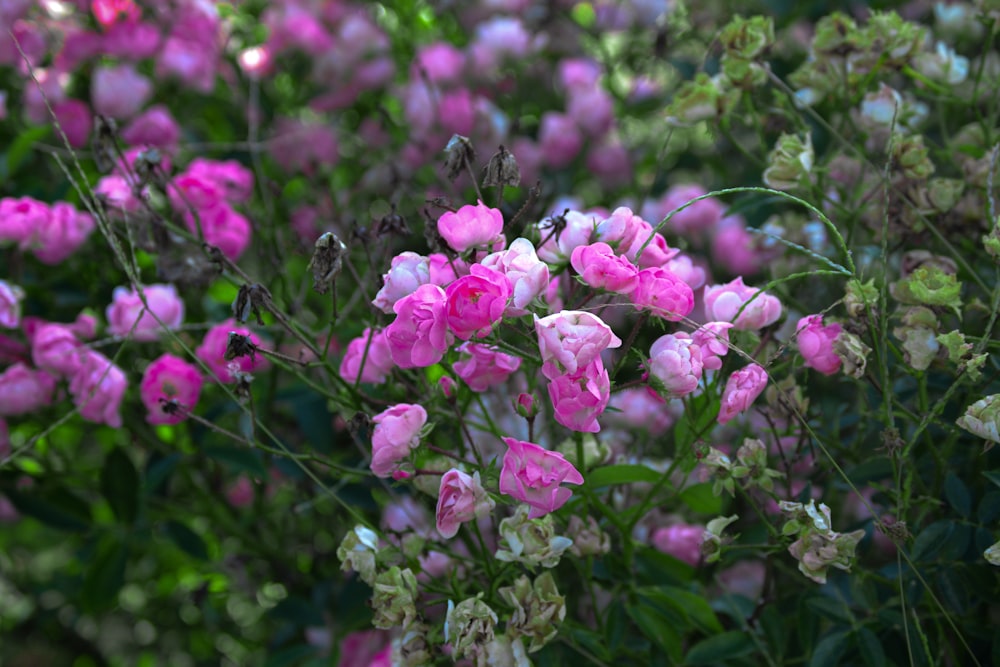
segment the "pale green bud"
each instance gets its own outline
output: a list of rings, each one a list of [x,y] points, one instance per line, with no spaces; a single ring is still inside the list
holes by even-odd
[[[495,555],[497,559],[506,562],[519,562],[530,568],[537,566],[551,568],[557,565],[562,555],[573,543],[571,539],[556,535],[554,523],[551,513],[537,519],[527,519],[531,507],[521,504],[513,515],[501,521],[499,528],[500,535],[499,548]]]
[[[719,41],[726,51],[726,55],[747,60],[754,60],[764,55],[769,48],[773,45],[775,40],[773,19],[759,15],[747,19],[737,14],[722,30],[719,36]]]
[[[726,89],[721,78],[713,78],[702,72],[698,74],[694,80],[686,82],[680,87],[667,109],[667,122],[672,125],[689,126],[703,120],[713,120],[726,116],[739,100],[740,90]]]
[[[375,579],[376,556],[378,551],[378,538],[375,532],[363,526],[359,525],[346,534],[338,548],[336,554],[342,564],[341,569],[345,571],[355,571],[362,580],[371,587]]]
[[[993,394],[977,401],[967,409],[966,413],[956,421],[957,425],[990,443],[1000,443],[1000,394]],[[993,446],[989,443],[988,448]]]
[[[985,550],[983,555],[987,562],[995,566],[1000,566],[1000,542],[997,542]]]
[[[417,615],[415,603],[418,588],[416,577],[409,568],[402,570],[396,565],[377,576],[374,582],[371,604],[374,613],[372,623],[376,628],[385,629],[410,626],[415,620]]]
[[[566,534],[574,542],[570,550],[575,556],[581,557],[607,554],[610,550],[610,537],[606,532],[602,531],[596,520],[591,516],[587,516],[586,522],[577,515],[572,515],[568,523]]]
[[[482,592],[477,597],[464,600],[456,606],[450,599],[444,627],[445,641],[452,644],[454,659],[465,657],[476,659],[485,654],[486,646],[495,640],[495,628],[498,618],[495,612],[481,599]]]
[[[879,291],[872,280],[862,283],[854,278],[847,282],[844,304],[848,314],[853,319],[867,318],[869,310],[876,311],[879,297]]]
[[[871,352],[871,348],[866,345],[856,335],[843,330],[834,341],[834,351],[842,360],[844,373],[848,375],[859,379],[864,377],[867,361],[867,355]]]
[[[704,532],[701,550],[706,563],[710,563],[718,561],[721,557],[721,549],[723,542],[723,531],[731,524],[738,520],[738,515],[733,515],[729,517],[717,517],[709,521]]]
[[[811,49],[816,56],[825,55],[842,56],[856,48],[856,42],[859,36],[858,27],[854,20],[845,14],[838,11],[823,17],[816,24]]]
[[[802,135],[782,134],[775,147],[768,156],[768,166],[763,175],[764,182],[770,187],[782,191],[795,189],[809,184],[814,163],[814,154],[810,134]]]
[[[610,459],[612,453],[609,445],[597,438],[594,434],[587,433],[582,435],[583,462],[578,461],[576,440],[572,438],[567,438],[557,445],[556,450],[563,455],[566,460],[582,471],[589,470],[606,462]]]
[[[916,180],[926,179],[934,173],[935,168],[929,157],[928,149],[924,144],[923,135],[917,135],[901,136],[897,134],[894,138],[892,145],[892,152],[894,164],[900,169],[905,177]]]
[[[906,304],[950,307],[956,311],[960,310],[962,303],[960,295],[961,285],[954,274],[947,273],[937,266],[922,265],[914,270],[909,277],[891,284],[889,290],[891,295],[900,302]]]
[[[565,618],[566,612],[565,599],[559,592],[550,572],[545,572],[532,582],[524,574],[515,581],[513,586],[499,588],[498,593],[514,610],[506,624],[506,634],[512,638],[521,637],[528,641],[527,652],[533,653],[539,650],[555,637],[558,631],[558,626]]]

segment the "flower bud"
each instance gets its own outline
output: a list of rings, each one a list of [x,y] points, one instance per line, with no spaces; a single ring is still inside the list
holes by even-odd
[[[763,180],[769,187],[785,191],[807,186],[811,180],[811,174],[815,159],[810,134],[801,135],[783,134],[768,157],[768,166],[763,175]]]
[[[859,379],[864,377],[867,360],[867,355],[872,349],[864,344],[858,336],[846,331],[842,331],[834,342],[834,350],[842,360],[845,374]]]
[[[530,394],[524,393],[520,393],[517,398],[514,406],[517,413],[521,416],[530,420],[534,418],[537,413],[537,410],[534,397]]]
[[[565,599],[559,592],[550,571],[539,575],[532,583],[525,575],[520,576],[512,586],[499,588],[498,594],[515,609],[507,622],[506,635],[512,638],[522,637],[530,640],[527,649],[530,654],[539,650],[555,637],[558,632],[558,624],[564,620],[566,615]]]
[[[928,150],[924,144],[923,135],[915,135],[903,136],[897,135],[894,139],[892,144],[893,162],[900,169],[906,178],[917,180],[925,179],[935,172],[935,168],[929,157]]]
[[[342,565],[342,571],[355,571],[366,584],[373,585],[375,578],[376,557],[378,549],[378,538],[375,532],[366,527],[359,525],[346,534],[338,548],[336,554]]]
[[[723,541],[722,533],[728,526],[738,520],[739,516],[735,514],[729,517],[718,517],[708,522],[704,533],[701,548],[702,555],[705,563],[712,563],[718,561],[721,556],[721,548]]]

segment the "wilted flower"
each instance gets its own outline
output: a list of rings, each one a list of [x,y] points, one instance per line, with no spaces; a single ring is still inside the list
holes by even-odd
[[[966,413],[956,421],[957,425],[979,437],[993,443],[1000,443],[1000,394],[995,394],[980,399],[967,408]]]
[[[500,537],[500,547],[494,556],[499,560],[505,562],[518,562],[531,569],[537,566],[551,568],[557,565],[563,553],[572,546],[572,540],[566,537],[555,535],[555,528],[551,513],[536,519],[529,519],[529,505],[519,505],[513,516],[502,520],[499,527]]]
[[[498,618],[495,612],[481,599],[482,592],[477,597],[464,600],[456,605],[449,599],[447,615],[444,626],[445,641],[453,646],[453,657],[457,659],[462,657],[477,658],[483,654],[487,645],[493,641]]]
[[[365,526],[357,525],[350,531],[348,531],[338,547],[336,554],[342,565],[342,571],[355,571],[362,580],[369,585],[373,585],[375,578],[376,557],[378,552],[378,538],[375,532]]]
[[[792,190],[807,185],[810,181],[815,158],[810,135],[801,135],[783,134],[768,157],[768,166],[763,174],[763,180],[769,187],[779,190]]]
[[[723,540],[722,533],[728,526],[738,520],[739,516],[735,514],[729,517],[718,517],[708,522],[702,537],[701,550],[702,555],[706,563],[712,563],[718,561],[721,557],[721,548]]]
[[[858,336],[843,330],[834,341],[834,350],[844,363],[844,373],[852,377],[859,378],[864,377],[867,361],[867,355],[872,349],[864,344]]]
[[[401,570],[398,566],[394,566],[377,576],[372,584],[373,592],[371,604],[374,613],[372,623],[376,628],[387,629],[398,627],[406,627],[412,624],[417,616],[415,601],[418,591],[418,584],[415,576],[409,568]]]
[[[558,625],[565,619],[566,611],[565,598],[559,592],[550,571],[544,572],[531,582],[526,575],[521,575],[512,586],[498,588],[498,593],[514,610],[507,622],[506,633],[509,637],[530,639],[527,649],[530,654],[538,651],[554,638],[558,631]]]

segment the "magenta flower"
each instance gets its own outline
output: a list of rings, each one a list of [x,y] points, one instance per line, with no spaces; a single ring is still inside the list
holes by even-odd
[[[373,333],[371,328],[366,328],[360,337],[355,338],[350,341],[343,355],[339,369],[339,375],[347,382],[352,384],[357,383],[360,372],[360,382],[379,384],[384,382],[394,366],[388,342],[382,329],[377,330]],[[364,354],[367,347],[367,356]]]
[[[409,455],[410,450],[414,449],[420,444],[420,432],[427,420],[426,410],[418,404],[397,404],[371,418],[375,425],[372,435],[372,460],[370,466],[375,475],[383,478],[390,477],[397,468],[399,463]]]
[[[268,368],[270,364],[263,355],[245,356],[226,361],[225,355],[229,342],[229,336],[231,332],[250,337],[251,342],[255,345],[261,345],[261,339],[247,328],[236,324],[234,319],[227,320],[211,328],[206,334],[201,345],[196,350],[196,356],[203,361],[221,382],[226,383],[236,381],[231,372],[250,373]]]
[[[0,280],[0,327],[12,329],[19,326],[21,317],[21,312],[20,303],[24,297],[24,291],[17,285]]]
[[[0,200],[0,241],[10,241],[18,243],[23,243],[33,235],[35,231],[48,225],[49,209],[47,205],[29,197],[15,198],[6,197]]]
[[[610,399],[610,382],[609,375],[599,357],[591,363],[578,369],[577,373],[560,375],[549,379],[548,392],[554,408],[554,418],[562,425],[575,431],[595,433],[601,431],[597,419],[604,411]]]
[[[471,476],[454,468],[444,474],[441,479],[436,514],[436,527],[441,536],[447,539],[453,537],[457,534],[460,524],[473,520],[491,511],[496,504],[481,485],[478,471]]]
[[[512,291],[510,280],[503,274],[478,264],[471,266],[472,275],[461,277],[446,287],[446,316],[448,325],[458,338],[466,341],[473,336],[484,337],[492,331],[493,325],[501,321]]]
[[[611,246],[602,241],[584,246],[579,246],[573,250],[571,257],[571,265],[586,284],[595,289],[601,289],[622,294],[628,294],[634,290],[638,283],[638,268],[623,256],[616,255]]]
[[[597,225],[598,216],[571,210],[561,215],[565,225],[559,234],[554,233],[554,221],[550,218],[546,218],[536,225],[536,232],[540,237],[541,244],[537,248],[537,253],[539,258],[551,265],[559,265],[568,262],[574,249],[579,246],[590,244]]]
[[[484,246],[492,247],[495,242],[501,239],[504,223],[502,214],[499,210],[488,207],[480,200],[476,206],[468,205],[462,207],[456,212],[447,212],[440,217],[437,223],[438,231],[451,248],[460,253],[472,248]]]
[[[184,213],[185,224],[192,233],[197,233],[199,225],[206,242],[217,247],[228,258],[233,261],[237,261],[249,245],[252,232],[250,222],[244,216],[237,212],[225,201],[221,201],[214,206],[200,209],[195,212],[188,211]]]
[[[48,214],[40,226],[35,228],[21,243],[21,250],[30,249],[40,261],[48,265],[57,265],[74,253],[83,243],[94,229],[95,225],[90,215],[78,211],[70,204],[63,202],[57,202],[48,210]]]
[[[430,268],[428,258],[413,252],[406,251],[397,255],[392,259],[389,271],[383,275],[383,284],[372,303],[383,312],[388,314],[393,312],[393,305],[402,298],[414,292],[419,286],[430,283]]]
[[[696,202],[675,214],[670,220],[669,226],[679,234],[690,237],[696,237],[712,230],[720,223],[726,207],[715,198],[707,198]],[[707,194],[705,188],[696,184],[682,184],[671,187],[665,194],[662,200],[661,205],[664,215],[698,197]]]
[[[701,546],[704,538],[705,528],[701,526],[682,524],[675,524],[670,526],[658,529],[654,532],[651,540],[652,544],[658,551],[672,556],[692,566],[697,566],[701,560]]]
[[[713,260],[734,275],[751,275],[760,271],[766,261],[766,257],[756,249],[755,239],[746,229],[746,224],[742,217],[736,216],[730,216],[722,220],[713,237],[711,244],[711,252]]]
[[[152,84],[148,78],[137,72],[132,65],[123,64],[114,66],[99,66],[95,68],[91,80],[91,99],[94,110],[99,114],[118,119],[125,119],[135,115],[141,109],[152,93]]]
[[[694,310],[694,295],[691,287],[675,274],[664,268],[653,267],[639,270],[637,285],[630,297],[637,310],[649,310],[654,315],[670,321],[680,321]]]
[[[626,207],[619,207],[614,210],[611,215],[600,222],[595,229],[595,237],[597,241],[606,243],[617,249],[620,254],[625,254],[633,245],[641,233],[645,232],[641,239],[640,244],[648,237],[652,230],[643,220],[630,209]]]
[[[719,370],[723,364],[721,358],[727,354],[729,349],[729,331],[734,325],[729,322],[708,322],[692,332],[691,337],[695,343],[701,347],[703,365],[705,370]]]
[[[69,390],[82,417],[87,420],[97,423],[103,423],[114,428],[120,428],[122,424],[120,413],[120,405],[127,387],[127,380],[124,372],[103,355],[88,349],[83,355],[80,367],[70,379]]]
[[[549,266],[540,260],[532,243],[523,237],[513,240],[506,250],[493,253],[484,258],[480,263],[484,266],[504,274],[510,281],[513,289],[511,302],[505,311],[505,315],[517,317],[527,314],[527,307],[534,299],[545,291],[550,279]]]
[[[143,287],[143,293],[150,309],[146,309],[139,295],[134,289],[119,287],[113,291],[113,301],[107,308],[106,313],[109,324],[108,333],[117,336],[125,337],[131,335],[135,341],[155,341],[162,329],[156,318],[162,321],[165,328],[175,330],[181,326],[184,316],[184,304],[173,285],[156,284]]]
[[[32,360],[37,367],[55,375],[65,377],[70,377],[76,374],[80,369],[85,360],[85,351],[79,339],[69,327],[65,325],[52,323],[43,323],[31,334],[31,346]]]
[[[687,333],[680,332],[665,335],[656,340],[650,350],[649,370],[650,382],[658,391],[662,391],[672,397],[682,397],[695,391],[701,379],[703,370],[703,357],[701,348]]]
[[[812,368],[825,375],[832,375],[838,372],[842,364],[842,360],[833,349],[833,344],[843,329],[839,323],[833,323],[823,327],[823,315],[815,314],[802,317],[797,324],[797,333],[796,337],[798,348],[804,359],[806,366]]]
[[[740,276],[729,283],[707,287],[704,295],[706,316],[712,320],[733,322],[736,330],[758,330],[777,321],[782,313],[782,306],[777,298],[761,291],[760,289],[746,286]]]
[[[604,349],[621,347],[622,342],[606,324],[594,314],[584,311],[562,311],[541,319],[535,316],[535,327],[543,364],[543,373],[550,379],[558,375],[571,374],[599,359]]]
[[[629,246],[620,245],[618,250],[641,269],[654,268],[662,268],[669,261],[679,254],[680,250],[669,246],[662,234],[653,231],[652,225],[643,219],[636,216],[633,223],[636,228],[634,239]]]
[[[140,386],[141,400],[148,410],[147,421],[152,424],[177,424],[187,418],[185,412],[191,411],[197,402],[204,382],[202,375],[195,366],[173,355],[164,354],[151,363],[145,370]]]
[[[19,361],[8,368],[0,376],[0,416],[14,416],[33,412],[51,403],[57,380],[45,371],[32,369]]]
[[[236,160],[216,161],[203,158],[196,158],[188,166],[184,173],[189,177],[212,183],[220,189],[225,199],[231,203],[241,203],[249,200],[253,192],[254,182],[253,173]]]
[[[539,130],[538,139],[544,161],[548,166],[559,169],[568,166],[580,152],[583,146],[583,136],[572,118],[565,114],[550,111],[543,114]]]
[[[175,146],[180,136],[180,128],[167,107],[163,105],[156,105],[147,109],[128,124],[122,131],[122,139],[127,143],[134,146],[148,145],[162,148],[171,148]]]
[[[499,485],[499,491],[531,506],[529,518],[538,518],[558,509],[566,503],[572,495],[572,490],[559,486],[564,482],[570,484],[582,484],[584,480],[580,472],[559,453],[549,451],[535,444],[504,436],[503,440],[509,449],[504,456]]]
[[[451,258],[441,253],[432,253],[428,258],[428,263],[430,283],[444,288],[462,276],[469,275],[470,269],[469,265],[463,260],[459,258]]]
[[[401,368],[413,368],[430,366],[439,362],[451,344],[453,335],[449,329],[446,311],[447,298],[444,290],[436,285],[429,284],[420,286],[415,292],[396,302],[393,308],[397,317],[385,330],[385,334],[393,361]]]
[[[512,373],[518,370],[521,364],[521,359],[517,357],[503,353],[488,345],[466,342],[458,348],[462,358],[453,365],[455,373],[474,391],[483,392],[489,388],[504,383]]]
[[[751,364],[733,373],[730,377],[724,389],[717,423],[725,424],[741,412],[745,411],[763,391],[766,386],[768,379],[766,371],[760,366],[756,364]]]

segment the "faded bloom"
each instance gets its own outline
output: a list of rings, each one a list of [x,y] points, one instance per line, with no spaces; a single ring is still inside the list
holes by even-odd
[[[567,527],[567,534],[574,541],[570,549],[573,554],[578,557],[606,555],[610,550],[611,544],[609,535],[601,529],[594,517],[588,515],[585,521],[577,515],[572,515],[569,520]]]
[[[359,525],[346,534],[338,548],[336,554],[342,565],[341,570],[357,572],[360,578],[369,585],[373,585],[375,576],[376,557],[378,552],[378,539],[375,532],[365,526]]]
[[[528,514],[530,510],[528,505],[519,505],[513,516],[502,520],[499,527],[500,537],[499,548],[494,556],[499,560],[505,562],[518,562],[529,568],[537,566],[551,568],[557,565],[562,555],[573,544],[571,539],[556,535],[552,515],[548,514],[539,518],[529,519]]]
[[[225,359],[231,332],[241,336],[248,336],[253,344],[259,346],[261,342],[260,338],[245,327],[237,325],[235,321],[230,318],[211,328],[206,334],[201,344],[195,351],[197,357],[204,362],[217,379],[224,383],[234,382],[235,378],[232,372],[250,373],[267,368],[270,363],[261,355],[249,355],[230,360]]]
[[[409,455],[410,450],[414,449],[420,444],[420,433],[427,420],[426,410],[421,405],[411,404],[397,404],[371,418],[375,425],[372,435],[372,454],[371,469],[378,477],[389,477],[397,467],[399,463]]]
[[[372,623],[376,628],[387,629],[398,627],[407,627],[417,619],[415,601],[418,591],[417,579],[409,568],[401,570],[397,565],[392,567],[376,576],[372,585],[373,591],[371,604],[374,614]]]
[[[783,134],[768,157],[768,166],[763,174],[763,180],[769,187],[779,190],[793,190],[808,185],[810,181],[815,158],[810,135],[801,135]]]
[[[496,613],[478,597],[464,600],[456,606],[450,599],[444,627],[445,641],[453,645],[453,658],[477,658],[482,657],[487,647],[494,639],[495,634],[494,630],[498,620]]]
[[[756,364],[751,364],[731,374],[723,393],[718,421],[721,424],[727,423],[738,414],[748,409],[753,402],[763,391],[766,386],[768,379],[766,371],[760,366]]]
[[[535,518],[545,515],[558,509],[567,502],[572,495],[572,491],[559,485],[564,482],[570,484],[582,484],[584,480],[580,472],[559,453],[549,451],[535,444],[504,436],[503,440],[508,448],[503,460],[499,487],[499,491],[531,506],[529,518]]]
[[[490,512],[496,504],[481,485],[478,471],[471,476],[459,470],[453,468],[442,476],[436,512],[436,523],[438,532],[446,539],[453,537],[457,534],[460,524],[476,519]]]
[[[142,298],[134,289],[122,287],[115,288],[112,302],[108,307],[106,313],[109,324],[108,333],[123,337],[131,335],[135,341],[151,341],[156,340],[161,330],[158,320],[162,322],[165,329],[178,329],[184,320],[184,304],[173,285],[156,284],[143,287]],[[149,308],[143,304],[143,297]]]
[[[555,637],[566,614],[565,597],[560,594],[550,571],[545,571],[532,581],[523,574],[510,586],[498,588],[498,593],[514,610],[507,622],[506,635],[511,638],[522,638],[529,641],[527,649],[530,654],[539,650]]]
[[[1000,394],[993,394],[977,401],[967,408],[966,413],[956,421],[957,425],[979,437],[993,443],[1000,443],[1000,403]]]
[[[148,411],[147,421],[152,424],[176,424],[187,418],[186,411],[191,411],[197,402],[203,383],[202,375],[195,366],[179,358],[165,353],[149,365],[144,372],[140,388],[141,399]]]

